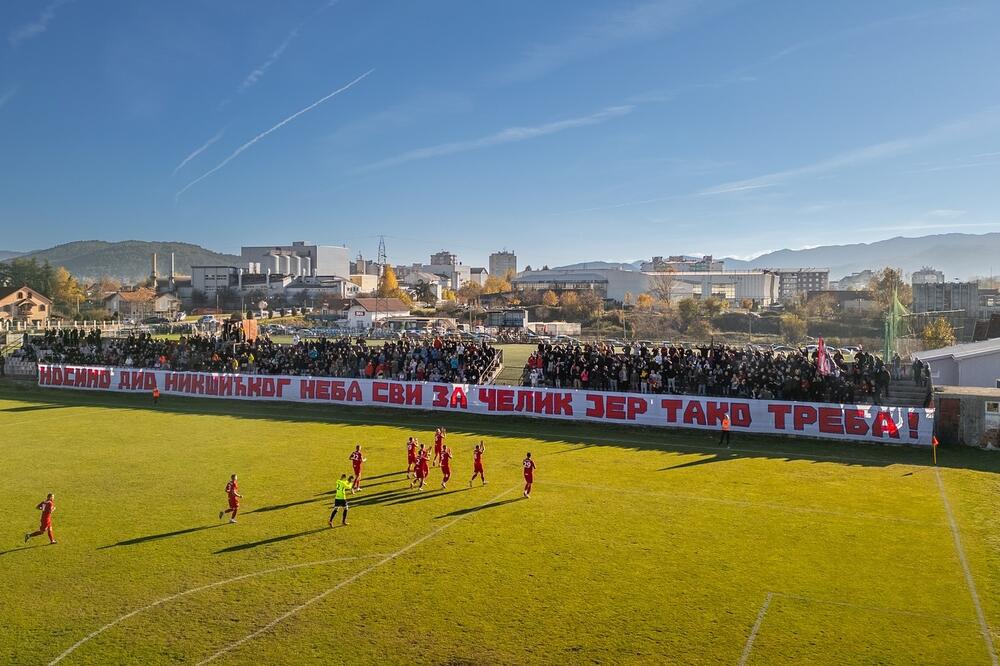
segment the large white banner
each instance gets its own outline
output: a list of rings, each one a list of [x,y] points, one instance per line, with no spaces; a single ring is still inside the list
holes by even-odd
[[[38,364],[39,386],[147,394],[157,388],[161,394],[249,400],[263,400],[433,410],[490,415],[519,415],[551,419],[582,420],[609,423],[719,430],[723,414],[729,414],[733,432],[767,433],[930,446],[933,429],[934,409],[770,401],[719,397],[618,393],[584,390],[554,389],[362,379],[349,379],[272,375],[243,375]]]

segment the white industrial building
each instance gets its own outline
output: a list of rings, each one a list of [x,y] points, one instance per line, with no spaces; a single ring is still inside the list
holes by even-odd
[[[745,299],[749,299],[763,306],[773,305],[778,299],[778,278],[774,273],[762,270],[730,271],[645,272],[617,269],[555,269],[523,272],[515,278],[514,284],[520,288],[537,290],[568,291],[593,290],[605,299],[622,302],[628,293],[635,297],[643,293],[655,293],[669,286],[671,301],[691,297],[707,298],[716,295],[736,305]]]
[[[514,252],[504,250],[492,253],[489,258],[489,273],[499,277],[503,277],[509,272],[515,274],[517,273],[517,258]]]
[[[256,274],[277,274],[295,277],[328,276],[345,277],[350,276],[350,261],[348,247],[317,245],[302,241],[296,241],[289,245],[263,246],[245,246],[241,248],[241,264],[247,273]]]

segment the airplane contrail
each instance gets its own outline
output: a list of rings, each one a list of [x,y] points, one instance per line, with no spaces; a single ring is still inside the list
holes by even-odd
[[[175,175],[188,163],[203,152],[214,143],[221,138],[225,130],[221,130],[201,146],[184,158],[180,164],[173,170],[173,175]]]
[[[260,140],[298,117],[311,110],[333,97],[349,89],[367,77],[375,71],[374,67],[345,85],[293,114],[266,130],[260,133],[238,148],[230,155],[217,165],[186,185],[174,195],[176,199],[193,186],[221,169],[243,152]]]

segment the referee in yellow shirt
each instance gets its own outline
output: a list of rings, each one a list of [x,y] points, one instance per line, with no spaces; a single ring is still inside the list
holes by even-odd
[[[343,510],[342,525],[347,525],[348,504],[347,499],[347,492],[351,489],[354,476],[342,474],[340,479],[336,482],[334,506],[333,510],[328,521],[329,527],[333,527],[333,522],[339,510],[342,506]]]

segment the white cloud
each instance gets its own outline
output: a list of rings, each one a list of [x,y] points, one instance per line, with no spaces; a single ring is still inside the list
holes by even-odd
[[[55,18],[56,12],[60,7],[74,0],[54,0],[47,5],[37,19],[29,23],[20,26],[9,33],[8,38],[9,44],[13,47],[17,47],[22,43],[40,35],[46,31],[51,21]]]
[[[596,16],[558,41],[536,45],[527,50],[519,60],[501,72],[501,78],[506,81],[517,81],[534,79],[578,60],[610,51],[624,44],[650,40],[678,28],[680,23],[699,5],[693,0],[653,0],[605,15]]]
[[[591,115],[563,120],[532,127],[511,127],[496,133],[475,139],[464,141],[440,144],[410,151],[366,165],[358,170],[364,172],[394,166],[413,161],[471,151],[503,144],[523,141],[571,129],[603,123],[608,120],[626,115],[632,112],[635,107],[631,105],[624,105],[607,108]]]
[[[756,177],[725,183],[698,191],[699,196],[708,196],[735,193],[775,186],[785,181],[805,176],[827,173],[924,149],[962,137],[981,132],[996,126],[1000,116],[996,107],[985,112],[934,128],[921,135],[882,142],[849,151],[809,164]]]

